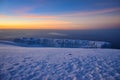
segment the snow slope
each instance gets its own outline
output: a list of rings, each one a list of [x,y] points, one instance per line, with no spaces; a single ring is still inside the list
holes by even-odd
[[[91,49],[73,48],[32,48],[12,46],[14,45],[0,44],[0,80],[120,80],[120,50],[110,49]]]

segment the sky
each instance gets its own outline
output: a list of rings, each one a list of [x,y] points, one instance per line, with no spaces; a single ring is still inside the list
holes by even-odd
[[[119,27],[120,29],[120,0],[0,0],[0,29],[65,29],[69,30],[76,29],[93,29],[106,28],[110,28]]]

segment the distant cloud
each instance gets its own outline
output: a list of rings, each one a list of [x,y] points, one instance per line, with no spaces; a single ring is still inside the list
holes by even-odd
[[[56,18],[58,16],[52,16],[40,15],[23,15],[19,17],[26,18]]]
[[[55,32],[51,32],[47,34],[51,35],[62,36],[67,36],[67,34],[59,33]]]
[[[26,18],[30,19],[31,17],[31,19],[38,18],[45,18],[45,19],[49,18],[47,19],[52,18],[57,18],[59,16],[52,16],[42,15],[30,14],[32,15],[28,14],[29,15],[26,14],[14,16],[10,15],[6,15],[0,14],[0,18]]]
[[[32,7],[23,7],[17,8],[13,10],[12,9],[12,13],[19,14],[26,14],[30,11],[34,10],[35,7],[31,6]]]
[[[95,15],[108,13],[120,11],[120,7],[116,8],[112,8],[99,10],[93,11],[89,11],[81,12],[77,12],[66,14],[60,15],[63,16],[86,16]]]
[[[25,7],[27,8],[23,8],[23,10],[18,10],[14,12],[18,13],[19,14],[15,16],[14,14],[14,16],[4,15],[0,14],[0,18],[9,18],[7,17],[15,18],[13,17],[18,18],[33,18],[31,19],[36,18],[45,18],[45,19],[49,18],[47,19],[52,18],[57,18],[70,17],[77,17],[86,16],[90,16],[102,14],[110,13],[115,12],[119,12],[120,10],[119,6],[118,8],[112,8],[99,10],[91,11],[77,12],[71,13],[67,13],[56,15],[44,15],[32,14],[28,14],[27,11],[33,10],[30,8]],[[21,13],[23,14],[20,14]]]
[[[7,18],[11,16],[9,16],[0,14],[0,18]]]
[[[107,6],[112,5],[112,3],[96,3],[95,6]]]

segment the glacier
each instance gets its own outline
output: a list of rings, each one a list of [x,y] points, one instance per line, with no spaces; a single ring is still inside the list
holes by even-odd
[[[111,43],[107,42],[99,41],[95,41],[83,40],[79,40],[65,39],[59,39],[45,38],[17,38],[13,40],[15,41],[13,42],[19,43],[17,44],[21,46],[25,46],[30,47],[28,46],[37,47],[53,47],[68,48],[110,48],[111,47]]]

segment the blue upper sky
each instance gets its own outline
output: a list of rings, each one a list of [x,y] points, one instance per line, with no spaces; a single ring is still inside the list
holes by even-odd
[[[102,17],[100,16],[105,17],[105,16],[110,18],[110,19],[114,18],[113,21],[114,19],[119,20],[115,18],[118,17],[120,13],[120,0],[0,0],[0,15],[2,19],[4,18],[6,22],[6,17],[10,19],[16,19],[15,15],[16,17],[17,15],[17,19],[27,19],[31,18],[34,21],[36,17],[37,18],[36,20],[50,20],[45,18],[47,17],[47,18],[54,17],[59,17],[61,18],[52,19],[52,21],[55,20],[64,20],[70,22],[70,21],[75,25],[79,25],[79,23],[82,23],[80,19],[79,21],[78,18],[84,17],[84,19],[92,17],[95,18],[97,17],[95,16]],[[71,19],[75,20],[73,21],[69,20]],[[77,20],[77,22],[74,21]],[[86,21],[82,22],[85,23],[85,22]],[[111,16],[108,15],[113,15]],[[24,18],[23,16],[24,14]],[[104,24],[106,24],[105,22]],[[38,15],[38,18],[37,17]],[[87,16],[89,17],[86,17]],[[117,24],[118,26],[118,23]]]
[[[57,14],[66,13],[78,11],[84,11],[97,10],[101,9],[114,8],[120,7],[120,0],[0,0],[0,13],[11,14],[9,13],[13,14],[12,11],[15,10],[20,10],[18,9],[22,10],[22,8],[30,8],[32,9],[28,10],[28,13],[43,14]]]

